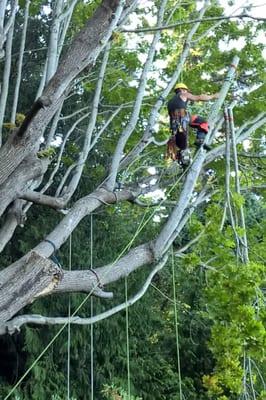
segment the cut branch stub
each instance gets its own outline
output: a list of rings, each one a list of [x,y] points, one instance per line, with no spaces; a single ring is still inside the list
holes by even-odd
[[[7,321],[12,317],[20,310],[28,304],[32,303],[36,298],[45,295],[54,290],[54,289],[62,278],[63,274],[61,269],[54,263],[50,260],[41,256],[32,250],[28,258],[19,271],[6,281],[0,282],[0,321],[3,322]]]

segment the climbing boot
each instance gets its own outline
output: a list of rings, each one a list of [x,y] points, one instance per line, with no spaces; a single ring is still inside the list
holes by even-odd
[[[198,150],[202,145],[203,147],[203,149],[207,151],[210,151],[211,149],[211,147],[209,145],[205,144],[204,143],[204,139],[201,139],[197,138],[195,142],[196,143],[194,143]]]
[[[192,162],[191,153],[189,149],[185,149],[185,150],[180,151],[180,164],[183,166],[189,166],[191,163]]]

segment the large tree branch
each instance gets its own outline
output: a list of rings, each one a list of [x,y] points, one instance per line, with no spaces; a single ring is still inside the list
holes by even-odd
[[[78,270],[66,271],[62,270],[53,262],[47,258],[45,258],[35,251],[30,252],[14,269],[10,267],[1,272],[0,281],[0,320],[4,322],[8,320],[26,305],[31,303],[38,297],[59,293],[76,292],[92,293],[101,297],[110,298],[113,294],[104,292],[101,287],[128,275],[145,264],[151,264],[154,260],[151,244],[147,243],[131,250],[124,256],[105,266],[91,270]],[[53,249],[50,242],[45,242]]]
[[[21,326],[29,323],[39,325],[48,325],[69,324],[67,323],[82,325],[86,325],[93,324],[109,317],[136,303],[147,291],[155,274],[157,274],[164,266],[167,260],[166,255],[160,262],[155,265],[145,282],[139,291],[132,297],[128,301],[118,305],[104,312],[88,318],[82,318],[77,316],[63,317],[46,317],[39,315],[23,315],[16,317],[4,324],[0,324],[0,335],[7,333],[12,334],[16,332],[20,331]]]

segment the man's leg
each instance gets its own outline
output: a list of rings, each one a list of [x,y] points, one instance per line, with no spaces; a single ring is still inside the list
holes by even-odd
[[[180,149],[177,154],[177,159],[180,165],[181,165],[184,167],[188,166],[190,164],[191,160],[190,152],[188,148],[188,132],[186,131],[184,131],[181,133],[178,132],[175,137],[176,139],[176,144],[179,149]]]

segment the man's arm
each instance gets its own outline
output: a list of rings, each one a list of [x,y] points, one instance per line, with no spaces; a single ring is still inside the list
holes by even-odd
[[[186,92],[186,96],[188,100],[197,101],[207,101],[211,100],[216,99],[219,97],[219,93],[216,93],[212,95],[202,94],[198,95],[194,95],[188,92],[187,94]]]

